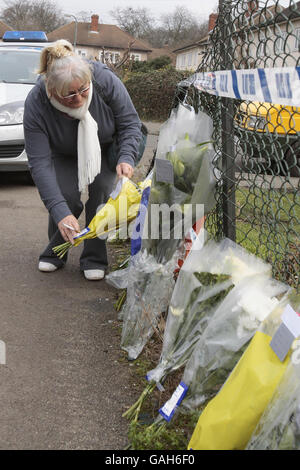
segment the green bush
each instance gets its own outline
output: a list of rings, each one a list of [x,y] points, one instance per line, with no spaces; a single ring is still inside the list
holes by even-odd
[[[188,71],[178,71],[172,66],[168,66],[162,69],[155,70],[145,73],[131,73],[129,77],[124,82],[130,95],[134,105],[139,115],[142,120],[165,121],[169,116],[173,102],[177,85],[180,81],[192,74]]]
[[[171,65],[171,58],[168,56],[162,56],[146,61],[134,61],[132,64],[132,69],[131,67],[132,72],[142,72],[144,73],[149,72],[152,70],[157,70],[165,67]]]

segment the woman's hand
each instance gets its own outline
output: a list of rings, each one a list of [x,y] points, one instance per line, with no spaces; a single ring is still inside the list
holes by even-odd
[[[134,172],[134,168],[129,164],[125,163],[121,163],[116,166],[116,168],[117,176],[120,178],[124,176],[130,178],[132,177]]]
[[[58,223],[58,227],[63,238],[66,242],[71,242],[73,246],[74,242],[73,238],[76,234],[76,233],[80,232],[80,227],[77,219],[72,215],[69,215],[65,217]],[[68,228],[64,225],[67,225],[71,227],[73,227],[73,231],[71,228]]]

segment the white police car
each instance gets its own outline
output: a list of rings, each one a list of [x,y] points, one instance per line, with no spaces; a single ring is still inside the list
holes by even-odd
[[[6,31],[3,36],[3,42],[0,42],[0,172],[7,171],[28,171],[28,165],[26,153],[24,148],[23,116],[25,99],[37,80],[37,75],[36,70],[38,69],[40,53],[44,46],[50,45],[44,32],[36,31]]]

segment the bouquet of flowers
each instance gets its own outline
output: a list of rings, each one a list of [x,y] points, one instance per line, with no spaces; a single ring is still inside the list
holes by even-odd
[[[174,187],[178,190],[191,196],[195,187],[197,176],[199,174],[204,157],[209,147],[210,141],[199,143],[197,144],[191,141],[189,133],[187,132],[182,140],[179,140],[174,147],[172,151],[167,152],[166,159],[172,163],[174,174]]]
[[[122,319],[123,312],[121,310],[126,300],[128,283],[131,276],[131,270],[136,267],[135,259],[139,253],[141,246],[141,239],[146,215],[149,196],[151,187],[151,183],[153,176],[153,170],[147,176],[143,184],[144,188],[142,192],[140,204],[137,216],[135,220],[133,229],[129,235],[131,239],[131,255],[120,265],[118,270],[110,272],[106,277],[106,282],[118,289],[123,289],[122,293],[115,305],[115,307],[119,314],[119,319]]]
[[[210,239],[208,234],[203,228],[197,240],[193,243],[192,248],[180,271],[172,297],[170,302],[161,357],[158,366],[147,374],[148,380],[160,381],[169,373],[179,368],[185,364],[191,355],[198,340],[205,330],[219,305],[226,297],[235,285],[237,285],[249,276],[264,274],[270,274],[270,266],[266,263],[248,252],[230,240],[225,238],[219,242]]]
[[[270,423],[269,419],[273,413],[269,413],[272,408],[276,415],[279,409],[289,409],[288,403],[279,403],[276,391],[280,394],[285,385],[282,380],[290,382],[291,386],[289,391],[294,397],[295,387],[299,387],[298,381],[288,379],[287,371],[291,360],[290,343],[288,343],[285,353],[281,355],[283,343],[282,338],[282,333],[278,336],[279,327],[285,329],[285,321],[294,333],[289,335],[295,338],[300,332],[299,319],[296,312],[300,306],[300,298],[290,289],[260,325],[247,348],[217,395],[208,403],[201,414],[188,447],[197,450],[205,449],[210,450],[240,450],[245,449],[254,431],[253,444],[262,429],[267,430],[266,425],[277,433],[278,415],[276,420]],[[267,408],[271,402],[273,396],[278,406]],[[275,337],[280,337],[277,350]],[[264,418],[262,418],[264,411],[267,410]],[[259,424],[261,417],[263,421]],[[265,416],[269,417],[266,421]]]
[[[147,218],[142,244],[142,249],[153,255],[158,262],[162,262],[170,260],[181,243],[184,236],[197,220],[212,209],[215,203],[215,192],[216,178],[213,168],[212,162],[215,157],[211,139],[212,129],[212,120],[204,113],[200,112],[196,113],[193,108],[180,106],[173,110],[167,122],[161,127],[156,154],[156,160],[148,207]],[[167,217],[162,217],[158,224],[155,218],[158,205],[169,210]],[[170,165],[162,165],[166,170],[162,173],[160,161]],[[196,211],[202,205],[200,214]]]
[[[290,362],[272,398],[261,417],[257,426],[245,450],[300,450],[300,371],[299,366]]]
[[[124,176],[118,183],[115,189],[111,194],[109,199],[105,205],[99,210],[87,227],[74,237],[74,246],[70,242],[66,242],[53,248],[53,250],[59,258],[62,258],[71,247],[80,245],[83,241],[87,239],[105,236],[125,225],[136,217],[139,209],[139,205],[143,189],[148,185],[151,185],[151,180],[147,179],[143,182],[135,184]]]
[[[129,273],[127,292],[127,299],[122,311],[123,327],[122,326],[121,347],[128,352],[128,359],[133,360],[137,358],[156,329],[161,314],[167,310],[168,304],[175,284],[173,273],[176,263],[176,258],[172,258],[167,264],[157,263],[155,259],[142,251],[132,258]]]
[[[129,417],[136,418],[142,403],[155,386],[161,382],[163,383],[168,375],[186,364],[193,352],[199,339],[204,333],[220,304],[229,294],[231,290],[245,278],[263,274],[269,276],[271,268],[268,264],[248,252],[230,240],[225,238],[219,242],[210,239],[208,233],[202,228],[198,237],[193,243],[189,254],[181,268],[170,302],[164,335],[162,352],[158,365],[152,370],[147,373],[147,379],[149,383],[137,401],[125,415]]]
[[[203,209],[204,204],[207,210],[214,205],[214,189],[216,182],[211,163],[214,153],[212,146],[201,143],[209,141],[212,130],[212,120],[205,114],[181,106],[173,111],[168,121],[161,127],[156,155],[156,162],[154,170],[140,252],[130,266],[127,291],[127,299],[122,311],[123,327],[121,346],[129,353],[130,360],[136,358],[154,332],[161,314],[166,311],[169,303],[174,285],[173,273],[176,267],[180,248],[186,233],[203,214],[197,214],[197,205]],[[169,161],[167,166],[171,171],[171,179],[168,181],[168,175],[162,175],[158,164],[158,160]],[[154,216],[156,208],[167,210],[158,221]]]
[[[287,291],[289,287],[271,278],[267,277],[263,274],[246,277],[233,288],[215,311],[205,331],[199,339],[189,360],[186,365],[182,380],[188,387],[188,391],[181,405],[188,410],[193,410],[213,397],[219,390],[242,355],[252,337],[266,318],[279,302],[280,296]]]

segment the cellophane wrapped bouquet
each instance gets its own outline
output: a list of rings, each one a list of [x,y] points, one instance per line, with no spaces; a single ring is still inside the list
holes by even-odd
[[[147,216],[142,243],[142,249],[153,255],[158,262],[164,262],[170,260],[182,242],[183,236],[201,216],[209,212],[215,206],[215,188],[217,177],[212,163],[216,156],[212,144],[212,120],[204,113],[200,111],[196,113],[193,108],[179,105],[171,114],[170,118],[161,127],[156,154],[156,161],[150,195]],[[163,206],[173,212],[172,218],[161,218],[159,224],[156,223],[156,206]],[[159,162],[169,163],[163,175]]]
[[[261,417],[257,426],[245,450],[300,450],[300,371],[299,362],[296,364],[291,361],[288,366],[274,395]]]
[[[229,322],[236,318],[237,322],[232,324],[235,332],[231,332],[232,336],[237,333],[242,336],[244,341],[243,329],[247,322],[251,332],[258,326],[259,322],[253,318],[251,323],[245,312],[243,317],[237,303],[239,299],[238,293],[230,297],[231,292],[239,286],[246,279],[245,287],[240,290],[240,297],[249,290],[249,295],[253,295],[252,284],[257,290],[257,282],[253,283],[257,276],[269,279],[271,275],[271,268],[269,264],[249,253],[237,244],[226,238],[218,242],[211,239],[206,231],[202,229],[180,271],[169,305],[161,356],[159,362],[155,368],[147,373],[148,384],[135,404],[131,407],[126,416],[136,419],[141,403],[159,382],[164,383],[167,376],[176,370],[186,365],[193,353],[200,343],[206,345],[206,341],[201,342],[201,338],[209,338],[216,333],[218,328],[224,331],[224,342],[230,342],[230,337],[226,336],[227,326],[222,324],[223,316],[215,314],[224,308]],[[216,385],[221,383],[228,370],[223,370],[219,375],[211,393],[215,393]],[[193,381],[190,377],[184,377],[192,389],[197,386],[198,375]],[[202,372],[200,357],[200,364],[190,363],[189,376],[200,367]],[[272,293],[280,292],[285,288],[279,283],[275,283],[274,289],[270,288]],[[215,359],[213,351],[209,356],[207,352],[203,361]],[[217,326],[211,331],[212,318],[216,318]],[[226,310],[226,301],[229,297],[230,306],[233,312]],[[222,361],[224,352],[220,345],[219,361]],[[271,308],[276,301],[271,299],[267,308]],[[199,351],[193,356],[197,359]],[[220,342],[220,338],[216,338],[216,343]],[[189,392],[190,400],[193,393]],[[214,376],[216,371],[212,367]],[[269,292],[266,296],[269,301]],[[205,368],[205,373],[210,374]]]
[[[277,305],[281,297],[290,288],[284,284],[262,274],[243,278],[229,293],[215,311],[205,331],[197,343],[191,356],[186,365],[182,380],[189,387],[182,405],[185,410],[193,410],[203,404],[216,395],[242,355],[249,342],[262,323]]]
[[[128,285],[134,282],[134,274],[139,261],[139,254],[141,246],[141,242],[147,209],[153,175],[153,171],[152,169],[144,180],[142,193],[138,212],[136,218],[131,226],[131,230],[125,234],[131,238],[131,248],[130,246],[131,255],[123,261],[117,270],[112,271],[106,275],[106,282],[118,289],[123,290],[115,305],[118,315],[119,320],[122,320],[124,309],[122,310],[123,305],[126,302]],[[114,238],[111,237],[110,240]]]
[[[217,308],[235,286],[242,282],[244,278],[260,275],[270,275],[270,266],[229,239],[225,238],[218,242],[211,239],[206,231],[202,229],[197,240],[193,243],[192,250],[181,268],[169,306],[168,314],[161,357],[158,366],[147,374],[148,380],[160,381],[170,372],[183,366],[191,355],[197,342],[206,329]]]
[[[167,309],[174,286],[174,271],[177,265],[180,246],[183,242],[185,234],[197,220],[213,207],[215,202],[214,191],[216,182],[212,162],[215,155],[211,141],[212,121],[207,115],[201,112],[196,113],[193,108],[181,105],[173,111],[168,121],[161,127],[156,155],[156,159],[140,252],[134,258],[130,272],[127,290],[127,299],[122,312],[123,325],[121,347],[128,352],[129,359],[136,359],[153,333],[161,316]],[[161,172],[159,161],[167,162],[167,174]],[[153,216],[157,214],[157,208],[167,210],[158,220]]]
[[[105,237],[110,233],[119,229],[135,219],[138,213],[140,203],[143,190],[149,185],[151,185],[151,180],[147,179],[137,184],[134,183],[126,177],[122,177],[118,182],[116,187],[110,196],[106,204],[100,209],[86,228],[81,231],[78,235],[74,237],[74,244],[72,245],[71,242],[66,242],[53,248],[53,250],[61,259],[71,247],[76,247],[81,244],[84,240],[99,237]]]
[[[285,431],[289,433],[290,438],[292,431],[295,442],[288,445],[296,445],[297,428],[284,429],[287,423],[287,416],[293,410],[297,415],[297,390],[299,386],[299,379],[296,374],[296,369],[290,369],[291,364],[299,363],[293,355],[294,342],[298,342],[300,331],[300,320],[297,312],[300,306],[300,297],[290,288],[260,325],[234,368],[215,397],[209,402],[202,411],[188,447],[195,450],[243,450],[249,446],[270,445],[270,439],[275,439],[275,445],[279,445],[280,437],[286,438]],[[288,343],[286,333],[281,332],[288,330]],[[279,426],[280,414],[282,420]],[[281,400],[287,398],[286,402]]]

